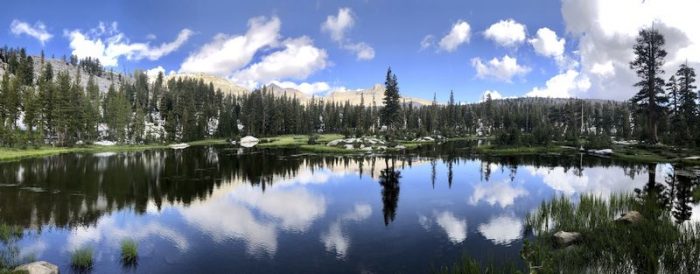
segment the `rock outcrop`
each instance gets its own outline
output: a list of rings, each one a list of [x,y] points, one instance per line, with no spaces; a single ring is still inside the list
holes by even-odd
[[[616,221],[629,224],[636,224],[642,221],[643,220],[643,216],[637,211],[628,211],[630,212],[623,213],[620,217],[616,219]]]
[[[59,272],[58,266],[52,264],[45,261],[38,261],[18,266],[13,270],[16,272],[34,274],[58,274]]]
[[[574,244],[580,241],[582,237],[582,236],[579,232],[575,232],[557,231],[553,236],[556,243],[558,247],[566,247]]]

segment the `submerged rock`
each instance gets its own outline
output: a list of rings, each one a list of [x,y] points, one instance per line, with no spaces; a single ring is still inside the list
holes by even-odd
[[[565,247],[573,244],[581,240],[582,235],[578,232],[574,232],[558,231],[552,236],[559,247]]]
[[[638,223],[643,220],[643,216],[637,211],[630,211],[622,214],[621,217],[617,218],[616,221],[630,224],[634,224]]]
[[[45,261],[37,261],[27,264],[21,265],[15,268],[14,271],[19,272],[33,274],[58,274],[59,272],[58,266],[52,264]]]

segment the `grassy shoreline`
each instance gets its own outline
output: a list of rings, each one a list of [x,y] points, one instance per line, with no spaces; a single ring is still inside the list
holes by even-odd
[[[618,160],[639,163],[677,163],[691,165],[700,165],[700,159],[686,159],[687,157],[695,155],[700,155],[700,151],[691,151],[675,152],[667,147],[658,146],[654,147],[630,146],[612,145],[613,154],[606,156],[600,156]],[[549,146],[537,146],[527,147],[523,146],[517,147],[507,147],[485,146],[475,148],[471,151],[481,155],[500,156],[519,156],[528,155],[580,153],[578,149],[572,147],[551,145]]]
[[[700,159],[685,159],[689,156],[700,155],[700,151],[684,149],[678,149],[661,146],[650,146],[632,145],[628,146],[612,145],[613,153],[607,157],[612,159],[640,163],[678,163],[692,165],[700,165]],[[124,144],[111,146],[88,145],[76,147],[58,147],[44,146],[37,148],[20,149],[16,148],[0,148],[0,162],[14,161],[27,158],[43,157],[67,153],[87,153],[140,151],[169,148],[167,144],[147,144],[133,145]],[[368,152],[358,149],[349,149],[325,146],[330,141],[343,138],[342,134],[323,134],[318,137],[317,144],[308,144],[308,135],[284,135],[269,137],[260,137],[260,143],[255,147],[264,148],[295,148],[304,152],[324,154],[355,154]],[[481,155],[498,156],[516,156],[549,154],[556,155],[571,153],[580,153],[577,148],[557,145],[541,146],[499,146],[487,145],[471,148],[470,152]],[[215,145],[221,145],[230,144],[224,139],[206,139],[187,143],[192,146]],[[424,142],[404,141],[398,141],[409,150],[414,149],[424,144],[429,144]],[[449,141],[472,140],[472,137],[449,138]],[[389,148],[387,152],[398,151]]]

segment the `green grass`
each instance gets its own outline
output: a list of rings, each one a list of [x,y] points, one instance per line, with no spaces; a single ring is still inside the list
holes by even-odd
[[[7,242],[11,240],[11,239],[18,238],[22,236],[22,228],[18,226],[9,225],[3,224],[5,223],[0,223],[0,242]]]
[[[86,153],[109,152],[118,152],[141,151],[153,149],[159,149],[168,148],[168,144],[150,144],[132,145],[123,144],[119,145],[107,146],[89,145],[70,147],[60,147],[44,146],[36,148],[19,149],[17,148],[6,148],[0,147],[0,162],[19,160],[25,158],[43,157],[67,153]],[[187,143],[192,146],[213,145],[227,144],[226,139],[207,139],[205,140],[201,140]]]
[[[670,215],[671,207],[664,203],[663,191],[646,188],[638,194],[613,195],[606,199],[585,195],[580,197],[580,201],[575,202],[565,197],[561,197],[545,202],[526,219],[526,227],[533,230],[535,237],[532,241],[527,239],[521,252],[529,266],[537,266],[541,273],[700,273],[700,264],[697,259],[700,254],[700,224],[676,224]],[[579,232],[583,237],[576,245],[568,248],[558,248],[553,244],[552,235],[558,231]],[[627,224],[615,221],[620,214],[632,210],[638,211],[643,217],[639,223]]]
[[[309,135],[279,135],[281,136],[270,137],[266,137],[260,138],[261,142],[256,146],[263,148],[290,147],[299,147],[305,145],[307,145],[308,141]],[[343,136],[339,134],[321,134],[317,141],[319,146],[324,145],[330,141],[343,138]]]
[[[126,239],[121,242],[121,259],[124,264],[133,264],[136,262],[138,255],[138,247],[137,243],[133,240],[129,239]]]
[[[85,153],[108,152],[142,151],[152,149],[167,148],[167,145],[157,144],[151,145],[125,145],[103,146],[90,145],[77,147],[53,147],[47,146],[36,148],[21,149],[9,148],[0,148],[0,162],[7,161],[13,161],[25,158],[42,157],[67,153]]]
[[[87,270],[92,268],[93,264],[93,252],[92,248],[84,247],[85,248],[80,248],[73,251],[71,255],[71,266],[76,269],[81,270]]]
[[[467,255],[463,255],[462,259],[455,263],[451,266],[447,267],[443,267],[437,270],[434,270],[433,273],[446,274],[498,274],[502,273],[504,274],[523,273],[511,262],[499,262],[495,264],[491,263],[484,266],[481,263]]]
[[[509,147],[487,146],[483,146],[475,148],[475,152],[485,154],[496,156],[505,156],[528,155],[538,154],[553,153],[560,153],[565,152],[570,150],[565,149],[560,146],[550,146],[520,147]]]

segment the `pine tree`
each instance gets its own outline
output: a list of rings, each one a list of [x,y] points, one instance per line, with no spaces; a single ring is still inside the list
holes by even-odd
[[[664,112],[667,99],[664,95],[663,88],[665,84],[661,77],[664,72],[662,68],[664,63],[664,59],[667,53],[663,48],[665,41],[663,35],[653,28],[641,30],[634,46],[635,60],[630,63],[630,68],[635,70],[641,80],[633,86],[640,88],[639,92],[630,100],[634,103],[638,105],[640,113],[644,114],[647,122],[645,138],[651,143],[658,143],[658,138],[657,131],[658,125],[658,121]]]
[[[54,101],[54,108],[55,106],[53,121],[55,127],[56,143],[61,146],[68,145],[71,140],[70,131],[72,123],[70,119],[74,119],[74,105],[72,102],[71,93],[71,84],[70,77],[67,72],[59,72],[57,75]]]
[[[382,110],[381,119],[384,126],[385,124],[390,131],[394,129],[400,117],[399,115],[401,107],[399,99],[400,101],[399,89],[396,75],[392,73],[391,68],[387,70],[385,85],[385,90],[383,102],[384,102],[384,106]]]
[[[686,141],[691,137],[691,132],[695,132],[693,126],[697,124],[698,106],[697,102],[698,96],[695,90],[697,88],[694,84],[696,75],[694,69],[686,64],[682,64],[676,74],[678,77],[678,84],[679,102],[678,106],[680,111],[679,112],[684,122],[683,127],[675,129],[682,132]]]
[[[97,138],[98,132],[98,126],[100,119],[100,93],[99,88],[96,83],[93,75],[89,75],[88,81],[86,85],[86,94],[84,107],[83,107],[85,115],[85,123],[86,139],[93,140]]]
[[[28,137],[28,141],[34,145],[38,145],[40,139],[41,127],[39,126],[39,122],[40,102],[35,90],[34,87],[25,87],[23,97],[23,103],[24,117],[23,121],[25,125]],[[36,135],[35,129],[39,129],[39,136]]]
[[[9,87],[9,73],[4,73],[0,82],[0,144],[4,145],[8,145],[7,139],[8,131],[6,123],[6,120],[8,116],[7,101],[7,95]]]
[[[56,94],[54,90],[53,71],[51,63],[49,61],[45,66],[38,80],[38,86],[39,90],[38,99],[41,110],[40,126],[45,130],[46,137],[53,138],[55,133],[54,128],[54,119],[56,112],[55,104],[56,102]]]

